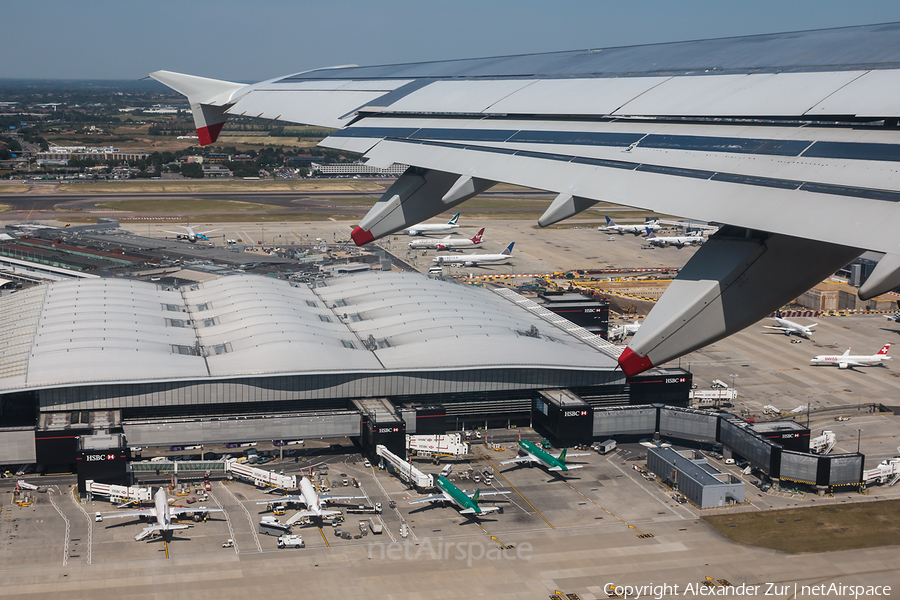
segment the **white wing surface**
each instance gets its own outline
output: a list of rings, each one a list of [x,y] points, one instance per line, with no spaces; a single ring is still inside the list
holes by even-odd
[[[151,76],[189,97],[201,143],[212,143],[229,115],[244,115],[337,128],[321,145],[363,153],[371,166],[412,165],[365,216],[351,235],[360,246],[438,215],[502,181],[555,193],[557,198],[538,221],[544,227],[605,201],[722,225],[683,268],[618,360],[626,375],[633,375],[684,354],[757,322],[866,250],[887,253],[858,293],[866,299],[900,285],[900,102],[900,23],[804,32],[483,59],[322,69],[247,85],[158,71]]]

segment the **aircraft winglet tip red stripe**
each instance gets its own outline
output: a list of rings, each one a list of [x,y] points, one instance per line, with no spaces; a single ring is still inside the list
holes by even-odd
[[[357,225],[351,233],[351,237],[357,246],[362,246],[374,240],[374,235],[370,231],[364,230]]]
[[[629,377],[634,376],[653,367],[651,360],[646,356],[641,356],[634,352],[630,347],[626,347],[618,359],[618,363],[625,375]]]
[[[220,132],[224,125],[224,120],[222,123],[212,124],[198,128],[197,132],[200,145],[203,146],[214,143],[217,139]]]

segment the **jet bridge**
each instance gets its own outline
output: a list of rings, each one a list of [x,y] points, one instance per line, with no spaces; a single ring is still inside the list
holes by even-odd
[[[386,463],[392,466],[397,473],[401,480],[411,483],[416,487],[420,489],[428,489],[434,487],[434,483],[433,476],[420,471],[410,463],[389,451],[384,445],[376,445],[376,454],[382,458]]]
[[[298,485],[296,475],[284,475],[249,465],[241,463],[236,459],[230,459],[225,461],[225,472],[241,479],[252,483],[257,487],[261,488],[270,487],[281,489],[286,491],[297,489]]]

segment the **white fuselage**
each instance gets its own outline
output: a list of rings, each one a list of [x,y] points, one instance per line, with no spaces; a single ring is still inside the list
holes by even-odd
[[[881,364],[885,360],[891,360],[891,357],[886,354],[886,352],[873,355],[850,355],[848,350],[845,354],[839,355],[819,355],[810,360],[810,363],[814,365],[837,365],[839,368],[844,369],[855,366],[868,366]]]
[[[324,503],[319,497],[308,478],[302,477],[300,483],[301,496],[304,503],[309,511],[319,514]]]
[[[154,502],[155,514],[158,524],[163,527],[164,530],[169,528],[171,521],[171,517],[169,512],[168,497],[164,487],[160,487],[154,496]]]
[[[624,234],[629,233],[636,235],[642,234],[648,229],[655,232],[661,228],[656,222],[650,222],[639,225],[609,225],[598,227],[599,231],[603,232]]]
[[[433,262],[439,265],[446,264],[461,264],[469,266],[485,263],[492,263],[504,261],[511,258],[511,254],[477,254],[476,253],[460,256],[439,256],[434,258]]]
[[[699,245],[704,243],[706,238],[702,236],[676,236],[658,237],[648,238],[649,245],[664,246],[672,245],[680,247],[688,245]]]
[[[434,233],[448,231],[458,228],[460,225],[446,223],[444,224],[420,224],[407,229],[407,233],[410,235],[420,235],[428,233]]]
[[[442,239],[429,239],[415,240],[409,243],[409,248],[435,248],[440,249],[451,248],[476,247],[476,243],[472,239],[460,238],[453,238],[447,237]]]
[[[778,317],[772,317],[778,323],[778,327],[770,326],[764,326],[765,328],[770,329],[779,330],[788,335],[794,334],[803,336],[809,338],[813,335],[814,330],[811,328],[818,324],[813,324],[808,326],[804,326],[789,320]]]

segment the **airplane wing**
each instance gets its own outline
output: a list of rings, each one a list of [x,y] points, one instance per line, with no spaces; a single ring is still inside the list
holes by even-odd
[[[769,329],[776,330],[784,332],[788,332],[793,331],[790,329],[785,327],[773,326],[763,326],[764,328]]]
[[[321,517],[326,518],[339,515],[343,513],[339,510],[321,510],[317,512],[312,510],[303,510],[295,514],[292,519],[296,517],[298,519],[306,517]]]
[[[583,468],[585,465],[570,465],[566,464],[565,468],[559,467],[551,467],[546,470],[554,472],[559,472],[570,471],[574,469]]]
[[[301,503],[305,504],[306,502],[302,495],[290,495],[264,501],[258,501],[257,504],[265,504],[288,503]]]
[[[529,454],[528,456],[523,456],[517,457],[513,459],[507,460],[499,463],[500,467],[509,464],[539,463],[541,462]]]
[[[544,227],[592,207],[600,200],[724,225],[700,247],[670,286],[618,360],[629,377],[713,342],[756,322],[868,250],[887,253],[858,292],[863,300],[900,286],[900,232],[894,225],[900,216],[900,109],[895,92],[900,86],[900,23],[812,31],[482,59],[318,69],[248,85],[157,70],[151,76],[188,97],[201,144],[212,144],[230,114],[337,128],[322,144],[327,148],[360,152],[371,166],[411,165],[352,231],[358,246],[429,219],[501,182],[557,193],[557,197],[537,222]],[[858,226],[846,227],[846,216],[851,211]]]
[[[187,233],[185,232],[176,232],[163,230],[162,232],[182,236],[187,235]]]
[[[510,491],[481,491],[479,495],[481,497],[499,495],[505,495],[511,493]],[[470,498],[474,497],[477,492],[463,492]]]
[[[203,513],[224,512],[224,509],[200,507],[195,508],[176,506],[178,507],[170,507],[169,512],[170,516],[188,515],[192,515],[195,513]]]
[[[219,231],[223,229],[221,228],[217,229],[216,229],[200,232],[195,232],[195,234],[202,235],[203,235],[217,231]]]
[[[479,507],[479,511],[477,512],[473,509],[464,509],[459,511],[459,514],[469,515],[474,514],[482,514],[494,512],[499,511],[501,507],[491,506],[487,506],[485,507]]]
[[[157,516],[155,508],[148,508],[137,511],[106,514],[100,516],[104,519],[113,518],[122,518],[145,517],[155,517]]]
[[[366,499],[367,497],[363,495],[329,495],[326,494],[318,496],[320,500],[326,502],[333,502],[342,500],[361,499]]]
[[[415,504],[419,504],[429,502],[435,502],[448,501],[453,502],[452,498],[447,495],[443,494],[437,494],[415,500],[409,502],[410,505]]]

